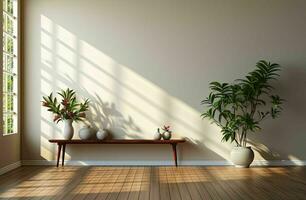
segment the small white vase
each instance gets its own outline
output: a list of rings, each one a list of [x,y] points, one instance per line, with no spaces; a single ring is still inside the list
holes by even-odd
[[[164,140],[170,140],[172,135],[170,131],[165,131],[167,132],[164,132],[162,136]]]
[[[248,168],[253,161],[254,159],[254,153],[251,147],[234,147],[231,152],[230,155],[231,160],[235,165],[237,167],[244,168]]]
[[[160,140],[162,138],[162,134],[161,136],[160,132],[156,131],[153,136],[153,139],[156,140]]]
[[[85,126],[79,130],[79,135],[80,139],[85,140],[89,140],[92,136],[92,130],[90,126]]]
[[[64,121],[64,127],[63,136],[65,140],[71,140],[72,138],[74,133],[74,129],[72,125],[73,120],[69,119],[65,120]]]
[[[106,138],[108,135],[108,131],[104,129],[102,130],[98,130],[96,134],[96,136],[98,140],[102,140]]]

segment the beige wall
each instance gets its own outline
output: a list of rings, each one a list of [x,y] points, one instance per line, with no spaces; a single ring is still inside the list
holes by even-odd
[[[20,133],[12,135],[7,136],[3,136],[2,130],[2,120],[0,122],[0,169],[8,165],[13,164],[19,161],[20,161]],[[2,68],[3,70],[2,61],[2,52],[0,55],[0,74],[2,74]],[[2,76],[0,76],[0,92],[2,95]],[[0,108],[2,108],[2,100],[1,98],[0,104]],[[2,1],[0,4],[0,10],[2,10]],[[0,16],[1,20],[1,28],[2,26],[2,15]],[[1,33],[0,36],[0,41],[2,41],[2,35]],[[2,119],[2,113],[1,111],[0,114],[0,119]],[[0,44],[0,49],[2,49],[2,42]]]
[[[147,0],[109,1],[91,0],[87,1],[75,0],[28,0],[24,7],[24,45],[24,132],[22,151],[22,160],[54,160],[56,151],[55,145],[49,144],[47,139],[60,137],[62,124],[56,125],[52,123],[52,117],[41,105],[41,97],[60,88],[70,87],[76,89],[79,95],[90,98],[92,102],[90,122],[100,128],[107,127],[112,130],[115,138],[150,138],[157,127],[165,123],[173,126],[176,137],[187,137],[192,141],[180,147],[179,157],[182,161],[192,164],[200,163],[204,160],[217,161],[227,160],[231,145],[219,142],[221,137],[218,129],[206,120],[201,120],[200,115],[202,108],[200,102],[208,93],[208,83],[215,80],[230,81],[241,77],[254,68],[254,64],[260,59],[267,59],[282,65],[283,69],[279,82],[275,83],[276,90],[286,101],[282,115],[278,120],[264,122],[262,131],[251,138],[258,150],[256,160],[306,160],[306,125],[305,121],[306,103],[306,36],[306,2],[302,0],[258,0],[254,1],[236,0],[151,1]],[[120,161],[125,164],[133,161],[157,163],[162,160],[171,160],[170,146],[109,146],[78,146],[68,147],[67,158],[74,160],[86,160]]]
[[[0,169],[8,165],[13,164],[19,161],[20,161],[20,135],[18,134],[16,134],[8,136],[3,136],[1,133],[0,140],[0,145],[1,149],[0,154]]]

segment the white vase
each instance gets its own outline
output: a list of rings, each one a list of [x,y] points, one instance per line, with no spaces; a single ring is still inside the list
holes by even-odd
[[[88,139],[92,138],[92,130],[90,126],[85,126],[79,130],[79,135],[80,139],[85,140],[90,140]]]
[[[237,167],[247,168],[253,161],[254,157],[254,153],[251,147],[234,147],[231,152],[230,155],[231,160],[235,165]]]
[[[156,140],[160,140],[162,138],[162,134],[161,136],[160,132],[156,131],[153,136],[153,139]]]
[[[64,121],[64,128],[63,135],[64,139],[69,140],[71,140],[73,136],[74,132],[74,129],[72,125],[73,120],[69,119],[65,120]]]
[[[172,135],[170,131],[165,131],[167,132],[164,132],[162,136],[164,140],[170,140]]]
[[[106,138],[108,135],[108,131],[104,129],[102,130],[98,130],[96,134],[96,136],[98,140],[102,140]]]

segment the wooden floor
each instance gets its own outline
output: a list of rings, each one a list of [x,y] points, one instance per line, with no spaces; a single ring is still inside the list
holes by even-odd
[[[225,200],[229,199],[238,200],[256,199],[260,200],[265,199],[287,199],[291,200],[306,199],[306,167],[289,167],[259,168],[241,169],[230,167],[119,167],[77,167],[67,166],[62,168],[39,166],[28,166],[22,167],[1,176],[0,177],[0,199],[95,199],[113,199],[148,200],[163,199],[167,200],[214,199]]]

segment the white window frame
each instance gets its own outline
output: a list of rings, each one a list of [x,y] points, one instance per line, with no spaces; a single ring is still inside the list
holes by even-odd
[[[1,24],[0,24],[2,32],[0,40],[1,41],[0,48],[2,51],[0,58],[1,67],[0,68],[0,90],[2,97],[0,100],[0,130],[1,136],[9,136],[18,134],[20,131],[20,110],[21,112],[20,103],[20,95],[21,97],[20,88],[20,75],[21,77],[20,68],[21,53],[20,45],[21,41],[20,32],[20,14],[21,0],[12,0],[16,2],[17,6],[17,16],[11,16],[8,12],[8,16],[12,17],[14,19],[12,20],[17,20],[17,23],[14,23],[14,30],[18,30],[13,34],[13,39],[17,39],[17,41],[14,45],[14,49],[16,49],[16,50],[12,56],[14,56],[15,57],[13,62],[16,62],[16,79],[15,89],[16,93],[12,93],[17,96],[14,101],[13,105],[17,106],[16,110],[13,111],[17,113],[15,117],[17,121],[15,125],[16,127],[13,129],[17,130],[12,133],[4,133],[3,126],[3,119],[4,115],[3,104],[3,93],[4,95],[3,88],[3,74],[6,73],[3,69],[3,54],[6,54],[3,50],[3,33],[6,34],[3,29],[3,14],[1,14]],[[3,8],[3,0],[0,0],[0,8],[4,13]]]

